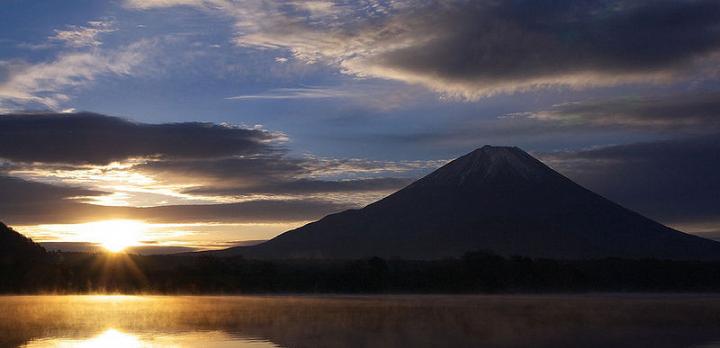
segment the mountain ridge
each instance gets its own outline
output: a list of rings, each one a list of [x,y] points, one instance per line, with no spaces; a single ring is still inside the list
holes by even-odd
[[[374,256],[411,259],[434,259],[459,256],[468,251],[486,250],[505,255],[566,259],[580,259],[609,257],[687,259],[720,259],[720,243],[676,231],[625,208],[573,182],[517,147],[484,146],[454,160],[404,188],[363,208],[343,211],[282,234],[260,245],[249,247],[238,247],[210,253],[217,255],[241,255],[254,258],[358,258]]]
[[[0,254],[3,257],[8,257],[17,255],[26,256],[31,256],[39,254],[43,254],[46,252],[44,248],[31,239],[16,231],[2,222],[0,222]]]

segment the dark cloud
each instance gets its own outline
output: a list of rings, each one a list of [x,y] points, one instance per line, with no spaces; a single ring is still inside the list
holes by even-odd
[[[242,46],[289,49],[297,59],[312,62],[321,60],[338,65],[344,73],[390,79],[423,85],[448,94],[475,98],[499,93],[554,86],[594,86],[633,82],[658,82],[698,76],[707,69],[716,71],[715,55],[720,47],[720,3],[714,0],[559,0],[547,1],[525,0],[504,1],[492,0],[402,0],[376,6],[385,8],[382,14],[368,15],[367,10],[348,5],[343,16],[322,18],[308,22],[301,12],[287,10],[288,6],[266,5],[265,13],[258,9],[262,22],[237,34],[236,43]],[[241,16],[235,19],[245,27],[255,19]]]
[[[196,186],[183,192],[193,194],[228,196],[238,196],[256,194],[281,195],[297,195],[331,193],[352,193],[394,191],[410,183],[411,179],[394,177],[358,178],[351,178],[332,180],[313,178],[317,176],[353,173],[397,171],[409,171],[413,169],[411,164],[401,165],[390,163],[355,160],[326,160],[314,158],[292,158],[280,155],[250,157],[198,160],[156,161],[135,166],[133,169],[165,180],[181,182],[191,180]]]
[[[185,193],[195,194],[229,196],[253,194],[278,194],[287,195],[310,194],[335,193],[389,192],[395,191],[411,183],[415,179],[403,178],[371,178],[367,179],[354,179],[333,181],[327,180],[302,179],[287,181],[269,181],[250,187],[209,187],[197,188],[185,191]]]
[[[135,219],[160,223],[221,222],[242,222],[246,223],[259,222],[285,222],[306,221],[319,218],[329,213],[352,207],[351,205],[311,199],[299,200],[258,200],[225,204],[179,205],[150,207],[126,207],[104,206],[82,203],[69,198],[80,196],[99,195],[101,192],[69,187],[58,186],[27,181],[15,178],[0,177],[0,221],[12,224],[23,225],[69,223],[79,223],[102,219]]]
[[[104,192],[76,187],[60,186],[36,182],[27,181],[19,178],[0,175],[0,208],[4,206],[18,200],[26,204],[34,204],[48,201],[69,199],[75,197],[99,196],[98,195],[107,194]]]
[[[57,224],[69,224],[100,220],[117,219],[141,220],[152,223],[186,223],[209,222],[242,223],[268,223],[308,221],[317,219],[331,213],[354,207],[354,205],[333,202],[316,199],[292,200],[255,200],[236,203],[215,204],[177,205],[166,206],[144,207],[105,206],[57,200],[29,205],[17,200],[3,206],[0,212],[0,221],[16,225]]]
[[[452,90],[453,84],[471,94],[473,88],[482,89],[516,90],[533,86],[610,84],[638,78],[653,79],[671,75],[696,63],[696,59],[716,52],[720,46],[720,2],[708,0],[668,1],[587,1],[568,0],[548,1],[520,0],[516,1],[438,1],[427,7],[408,11],[389,22],[388,28],[402,28],[401,34],[388,33],[387,45],[402,38],[411,43],[396,49],[380,50],[381,54],[369,57],[367,62],[390,74],[409,81],[416,80]]]
[[[199,222],[234,222],[257,223],[289,222],[306,221],[317,219],[332,212],[337,212],[354,206],[350,204],[338,203],[315,199],[299,199],[295,200],[256,200],[237,203],[219,204],[163,206],[144,208],[131,208],[118,213],[128,214],[127,218],[139,219],[151,222],[176,222],[180,223]]]
[[[0,221],[15,224],[51,223],[53,219],[46,219],[42,216],[49,214],[53,215],[62,220],[62,215],[73,216],[72,208],[85,206],[70,198],[82,196],[90,196],[102,194],[101,192],[72,187],[67,187],[29,181],[14,177],[0,176]]]
[[[182,158],[215,157],[239,155],[253,155],[277,151],[268,143],[279,138],[276,134],[261,130],[206,123],[178,123],[152,124],[138,123],[119,118],[89,113],[63,114],[45,113],[43,114],[10,114],[0,115],[0,157],[15,162],[71,163],[76,164],[103,164],[135,157]]]
[[[175,178],[179,180],[193,178],[195,182],[209,181],[227,185],[233,185],[250,186],[269,181],[285,180],[301,175],[309,174],[311,170],[308,161],[289,158],[279,155],[261,156],[249,158],[232,158],[160,161],[151,162],[135,166],[134,169],[164,178]]]
[[[36,222],[48,221],[41,216],[45,214],[56,215],[59,219],[65,214],[71,217],[74,213],[70,211],[74,207],[85,206],[72,199],[78,197],[98,196],[106,193],[103,192],[80,188],[54,185],[29,181],[14,177],[0,176],[0,221],[11,223],[21,223],[32,224]]]
[[[543,155],[544,160],[560,171],[581,184],[627,207],[666,223],[684,224],[720,221],[720,149],[720,134],[715,135],[675,140],[612,146],[590,150]]]
[[[720,92],[696,92],[649,96],[634,96],[598,99],[589,99],[558,104],[544,110],[508,113],[493,119],[472,116],[454,120],[450,119],[442,125],[423,131],[406,133],[401,130],[395,132],[358,134],[354,136],[332,139],[370,144],[380,144],[393,149],[411,146],[416,150],[422,147],[425,154],[442,149],[450,149],[454,151],[466,151],[482,144],[498,144],[520,146],[524,148],[551,148],[560,145],[566,148],[583,147],[592,144],[613,142],[628,135],[635,138],[656,139],[660,137],[682,137],[714,134],[720,131]]]
[[[314,220],[330,213],[353,207],[352,205],[337,203],[315,199],[293,200],[257,200],[224,204],[180,205],[149,207],[124,207],[87,204],[70,198],[85,196],[96,196],[104,193],[73,187],[60,186],[28,181],[16,178],[0,176],[0,221],[11,224],[22,225],[78,223],[104,219],[134,219],[160,223],[222,222],[251,223],[293,222]]]
[[[279,137],[261,130],[245,129],[212,124],[188,123],[149,125],[96,114],[24,114],[0,116],[0,160],[0,169],[4,174],[0,178],[0,219],[15,224],[77,223],[101,219],[139,219],[152,222],[281,222],[312,220],[353,205],[329,201],[339,197],[311,198],[330,193],[346,193],[361,196],[365,193],[378,193],[397,189],[407,184],[410,180],[398,178],[347,178],[343,180],[317,179],[347,172],[380,172],[406,169],[386,164],[359,160],[330,160],[314,158],[293,158],[269,142]],[[140,173],[153,177],[158,185],[192,185],[186,193],[210,196],[246,196],[246,201],[223,204],[166,205],[153,207],[125,207],[103,206],[86,203],[88,197],[110,194],[93,190],[39,183],[9,176],[23,170],[29,170],[50,177],[55,173],[66,173],[70,180],[83,171],[114,171],[126,174]],[[133,157],[147,157],[138,164],[120,169],[107,169],[96,165]],[[353,202],[359,204],[369,199],[364,197]],[[264,195],[264,201],[251,195]],[[353,201],[351,197],[343,196],[344,201]],[[60,174],[58,181],[67,180]]]
[[[691,94],[681,94],[658,97],[633,97],[597,100],[592,100],[559,104],[548,110],[529,113],[525,113],[535,119],[552,122],[571,127],[606,127],[625,128],[632,127],[647,130],[652,130],[704,132],[713,132],[720,129],[720,93],[714,92]]]

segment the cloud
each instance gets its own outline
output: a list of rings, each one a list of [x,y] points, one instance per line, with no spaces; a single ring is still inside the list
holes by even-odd
[[[471,116],[449,119],[441,125],[421,131],[404,130],[384,131],[371,130],[373,133],[359,134],[349,137],[344,137],[343,141],[393,145],[401,147],[411,146],[415,148],[424,147],[431,151],[441,148],[466,150],[482,144],[509,144],[532,148],[584,147],[590,144],[606,144],[618,141],[619,137],[627,136],[636,137],[641,136],[646,139],[673,138],[714,134],[720,131],[720,93],[712,91],[702,91],[657,95],[590,99],[561,103],[534,111],[525,111],[509,113],[493,118]]]
[[[212,4],[214,1],[198,0],[148,0],[150,1],[142,0],[126,0],[124,4],[128,7],[132,8],[141,9],[160,8],[164,7],[183,6],[196,6],[194,7],[202,6],[206,4]]]
[[[13,222],[31,222],[37,214],[48,213],[54,210],[63,210],[64,207],[73,207],[77,205],[73,198],[104,195],[104,192],[76,187],[62,186],[29,181],[18,178],[6,176],[0,176],[0,215],[0,221]]]
[[[298,60],[310,63],[321,62],[336,66],[344,73],[356,76],[397,80],[425,86],[448,96],[472,99],[495,94],[550,87],[586,87],[633,83],[660,83],[701,75],[715,69],[720,41],[720,3],[711,0],[645,1],[586,1],[562,0],[550,2],[480,0],[365,2],[314,2],[311,7],[302,2],[272,3],[248,1],[240,3],[219,0],[207,1],[127,1],[128,6],[141,9],[186,5],[217,12],[235,19],[237,46],[261,49],[280,49],[288,51]]]
[[[291,3],[299,9],[305,11],[309,13],[313,16],[318,16],[322,17],[330,15],[336,14],[342,10],[332,1],[315,1],[303,0],[301,1],[295,1]]]
[[[411,183],[414,179],[404,178],[383,177],[383,178],[350,179],[340,180],[291,179],[287,181],[275,181],[269,180],[250,187],[241,187],[237,186],[229,187],[203,187],[186,190],[185,193],[192,194],[230,196],[238,196],[254,194],[271,194],[290,195],[313,194],[344,193],[393,192]]]
[[[316,199],[291,199],[289,200],[258,200],[235,203],[222,204],[165,206],[142,208],[128,208],[120,214],[130,218],[153,222],[172,222],[177,223],[202,221],[207,222],[266,223],[311,221],[333,212],[337,212],[346,209],[356,207],[356,205],[338,203]]]
[[[310,157],[289,157],[282,154],[248,158],[232,158],[161,161],[153,161],[134,166],[133,170],[167,184],[189,184],[181,192],[185,194],[198,195],[248,197],[259,195],[293,196],[298,197],[310,195],[328,198],[325,194],[338,193],[345,193],[344,200],[353,200],[357,203],[366,202],[365,198],[361,199],[357,194],[374,193],[373,197],[377,198],[378,194],[388,193],[408,185],[411,179],[407,175],[413,177],[429,169],[438,166],[438,161],[395,162],[371,161],[356,159],[339,160]]]
[[[51,224],[71,224],[105,220],[138,220],[151,223],[197,223],[201,222],[214,223],[272,223],[312,221],[330,213],[336,212],[358,206],[314,199],[266,200],[258,200],[235,203],[182,205],[147,207],[130,207],[102,206],[82,203],[53,200],[30,206],[24,203],[23,198],[4,203],[0,216],[0,220],[9,224],[24,225]]]
[[[505,2],[487,1],[471,2],[460,1],[450,4],[438,2],[422,10],[395,17],[386,28],[396,29],[399,33],[380,40],[387,48],[376,50],[363,58],[343,61],[345,68],[380,77],[387,77],[423,84],[439,91],[471,98],[499,93],[553,86],[584,87],[633,82],[654,82],[671,80],[681,71],[687,71],[700,57],[708,57],[717,52],[720,36],[715,28],[720,20],[719,4],[709,1],[645,2],[628,2],[557,1],[552,3],[527,1]]]
[[[76,48],[83,47],[96,47],[101,45],[103,43],[99,40],[99,36],[104,33],[113,32],[117,30],[113,26],[113,21],[102,20],[98,21],[91,21],[87,23],[87,26],[81,26],[71,25],[62,30],[55,29],[55,35],[48,38],[52,41],[59,41],[64,43],[65,45]]]
[[[61,186],[23,180],[18,178],[0,176],[0,216],[0,221],[11,224],[24,225],[51,224],[69,224],[100,220],[119,219],[140,220],[153,223],[186,223],[209,222],[258,223],[296,222],[311,221],[332,212],[343,210],[355,206],[350,204],[344,204],[316,199],[281,199],[256,200],[225,204],[176,205],[152,207],[127,207],[103,206],[83,203],[75,198],[100,195],[105,193],[77,187]]]
[[[435,161],[425,162],[389,162],[354,159],[344,160],[309,157],[290,157],[282,154],[267,156],[258,156],[250,158],[232,158],[185,160],[153,161],[133,166],[131,170],[144,177],[153,178],[157,185],[177,187],[178,194],[194,199],[221,202],[257,199],[318,199],[353,205],[362,205],[378,199],[409,184],[412,179],[434,167]]]
[[[77,187],[52,185],[48,184],[28,181],[19,178],[0,175],[0,197],[4,197],[0,202],[0,212],[6,211],[10,205],[21,204],[27,206],[35,205],[50,201],[64,201],[79,197],[96,196],[106,193],[104,192]]]
[[[347,91],[329,88],[304,87],[306,88],[280,88],[267,91],[263,93],[242,95],[235,96],[224,98],[228,100],[260,100],[265,99],[269,100],[282,99],[315,99],[338,98],[344,98],[354,95]]]
[[[180,220],[187,222],[208,221],[256,222],[261,221],[308,221],[340,208],[356,207],[405,186],[413,177],[438,163],[420,161],[392,162],[357,159],[329,159],[310,156],[292,157],[279,144],[287,138],[284,134],[223,124],[189,123],[146,124],[93,113],[28,113],[0,115],[0,168],[4,176],[0,177],[0,197],[12,197],[0,203],[0,219],[26,224],[83,222],[89,219],[137,219],[166,222]]]
[[[570,126],[579,127],[583,126],[625,128],[631,127],[647,130],[667,130],[675,132],[682,130],[689,130],[697,132],[717,131],[720,127],[720,93],[714,92],[647,97],[633,97],[573,102],[558,104],[548,110],[523,113],[516,116],[524,116],[539,120]]]
[[[272,143],[284,139],[283,135],[258,129],[252,129],[235,126],[195,122],[183,123],[150,124],[134,122],[120,118],[90,113],[37,113],[33,114],[10,114],[0,115],[0,157],[15,162],[71,163],[76,164],[104,164],[139,157],[172,158],[194,158],[251,155],[274,152]]]
[[[432,94],[422,87],[410,88],[397,82],[369,80],[355,80],[350,83],[322,87],[318,86],[290,88],[278,88],[256,93],[238,95],[224,98],[228,100],[240,101],[289,100],[297,100],[305,102],[313,100],[341,99],[349,105],[379,110],[389,110],[434,99]]]
[[[147,59],[152,47],[151,41],[140,41],[117,49],[107,51],[96,49],[86,52],[61,53],[55,60],[49,62],[35,63],[0,61],[0,76],[6,76],[0,82],[0,109],[20,109],[30,105],[39,105],[47,109],[57,110],[61,109],[61,104],[71,99],[69,93],[88,85],[101,76],[128,76],[134,74]]]
[[[663,141],[611,146],[587,150],[555,153],[542,155],[542,159],[566,175],[587,187],[627,207],[666,223],[677,224],[685,224],[707,222],[720,222],[720,181],[715,179],[720,177],[720,134]]]

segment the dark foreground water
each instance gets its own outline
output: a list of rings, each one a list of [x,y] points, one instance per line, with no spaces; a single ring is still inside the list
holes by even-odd
[[[696,295],[589,295],[585,296],[328,296],[320,297],[298,296],[230,296],[220,297],[166,296],[42,296],[0,297],[0,347],[252,347],[614,347],[720,347],[720,296]]]

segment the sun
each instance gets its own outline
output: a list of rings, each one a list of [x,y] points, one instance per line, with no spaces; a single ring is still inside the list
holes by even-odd
[[[139,245],[145,229],[145,224],[139,221],[125,220],[108,220],[96,222],[86,224],[87,232],[92,234],[91,241],[100,245],[106,250],[114,253],[123,251],[129,247]]]

